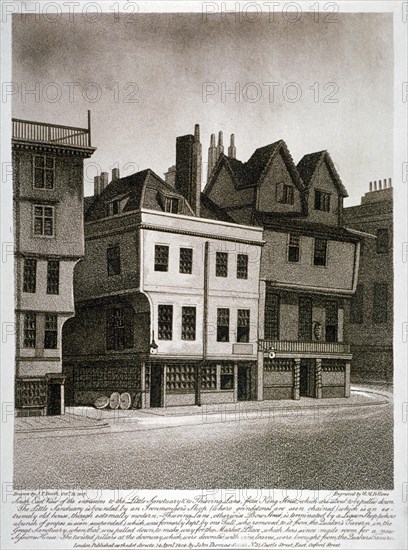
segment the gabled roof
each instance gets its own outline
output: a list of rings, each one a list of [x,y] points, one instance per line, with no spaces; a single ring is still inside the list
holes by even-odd
[[[304,155],[297,166],[298,171],[307,189],[310,188],[317,173],[322,163],[326,162],[334,183],[343,197],[347,197],[348,194],[341,180],[328,151],[324,150],[324,151],[315,152],[310,154]]]
[[[209,181],[206,186],[204,193],[208,193],[216,180],[221,169],[225,167],[231,175],[237,189],[248,187],[254,187],[259,185],[276,157],[280,152],[284,160],[287,168],[295,184],[300,191],[303,187],[303,184],[288,148],[283,139],[273,143],[257,149],[255,151],[246,163],[240,161],[222,154],[220,156],[215,166]]]
[[[221,221],[232,223],[236,223],[234,221],[227,213],[224,209],[217,205],[207,196],[203,193],[201,193],[201,198],[200,217]]]
[[[123,209],[123,213],[137,210],[144,208],[155,210],[164,211],[164,207],[162,199],[163,196],[170,196],[179,198],[182,202],[184,215],[194,215],[190,206],[184,197],[175,189],[169,185],[150,169],[146,169],[126,177],[111,182],[98,197],[95,197],[93,202],[88,208],[85,214],[85,221],[92,221],[107,217],[108,208],[108,204],[117,198],[122,198],[129,197]]]

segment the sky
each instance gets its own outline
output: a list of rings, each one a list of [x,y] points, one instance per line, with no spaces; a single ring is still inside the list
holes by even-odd
[[[393,57],[392,14],[336,14],[334,23],[305,13],[297,20],[280,15],[256,14],[244,17],[180,13],[176,14],[139,14],[116,18],[110,13],[88,20],[79,14],[75,17],[13,17],[12,75],[14,86],[13,117],[83,127],[87,126],[87,110],[91,109],[92,145],[98,149],[86,163],[85,195],[93,194],[93,175],[119,166],[122,177],[149,167],[161,176],[175,161],[175,141],[177,136],[193,133],[195,123],[199,123],[205,163],[211,134],[224,131],[224,146],[228,147],[229,135],[234,132],[238,158],[245,162],[257,148],[280,139],[285,141],[296,164],[306,153],[328,150],[349,193],[346,205],[358,204],[370,181],[392,177],[393,137]]]

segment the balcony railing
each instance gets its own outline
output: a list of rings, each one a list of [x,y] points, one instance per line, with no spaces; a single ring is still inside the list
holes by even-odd
[[[59,145],[64,145],[76,147],[91,147],[91,135],[89,122],[87,128],[70,127],[66,126],[16,119],[12,119],[12,139],[19,140],[37,142]]]
[[[272,351],[287,353],[322,353],[345,354],[350,354],[350,345],[342,342],[321,342],[281,341],[259,340],[259,351],[267,352]]]

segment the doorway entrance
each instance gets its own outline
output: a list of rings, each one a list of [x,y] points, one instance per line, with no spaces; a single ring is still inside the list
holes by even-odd
[[[57,383],[49,383],[48,386],[47,414],[48,415],[61,415],[61,384]]]
[[[315,397],[315,369],[314,360],[307,360],[301,360],[300,367],[300,397]]]
[[[163,365],[150,365],[151,372],[150,377],[150,407],[163,407]]]
[[[250,377],[251,372],[250,367],[246,366],[238,366],[237,400],[242,401],[250,400],[251,386],[251,375]]]

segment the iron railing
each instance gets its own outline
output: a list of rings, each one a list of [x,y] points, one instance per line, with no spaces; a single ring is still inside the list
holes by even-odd
[[[12,118],[12,138],[16,140],[49,143],[59,145],[65,145],[77,147],[91,147],[91,138],[90,127],[84,128],[72,127],[17,119]]]
[[[322,342],[284,341],[259,340],[259,351],[267,352],[271,351],[282,352],[309,353],[327,353],[346,354],[350,353],[350,345],[342,342]]]

